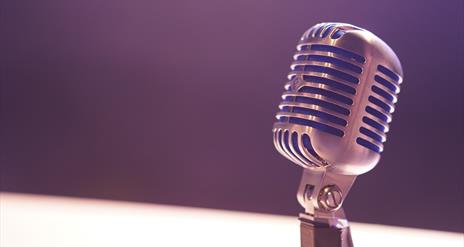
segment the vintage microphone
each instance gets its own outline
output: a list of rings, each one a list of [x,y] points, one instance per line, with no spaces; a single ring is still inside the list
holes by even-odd
[[[276,149],[285,157],[304,168],[303,174],[297,195],[298,201],[305,209],[305,213],[300,214],[302,247],[318,247],[353,246],[348,223],[341,206],[356,177],[374,168],[379,160],[389,127],[402,80],[403,73],[399,59],[389,46],[379,38],[367,30],[346,23],[321,23],[312,27],[304,33],[299,42],[297,48],[282,98],[276,117],[278,121],[273,125],[273,138]]]

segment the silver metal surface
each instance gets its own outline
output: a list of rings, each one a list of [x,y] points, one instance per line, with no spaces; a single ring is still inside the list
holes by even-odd
[[[334,211],[338,210],[341,206],[342,204],[343,196],[341,190],[335,185],[328,185],[323,188],[320,192],[318,198],[318,204],[323,208],[328,211]]]
[[[346,23],[320,23],[307,30],[299,40],[283,95],[276,118],[279,120],[273,126],[274,145],[281,154],[304,169],[297,195],[298,201],[306,210],[299,218],[315,224],[325,224],[329,227],[340,229],[347,228],[348,224],[341,206],[357,175],[367,172],[376,166],[380,157],[389,127],[402,80],[403,72],[398,58],[389,46],[379,38],[367,30]]]
[[[318,170],[304,169],[297,194],[297,198],[299,202],[305,209],[305,217],[308,219],[336,227],[343,227],[347,226],[347,221],[343,209],[341,208],[344,198],[349,191],[357,176],[352,175],[334,174],[336,173],[327,172],[322,169]],[[339,206],[333,209],[327,208],[319,201],[323,196],[325,188],[335,186],[342,196]]]

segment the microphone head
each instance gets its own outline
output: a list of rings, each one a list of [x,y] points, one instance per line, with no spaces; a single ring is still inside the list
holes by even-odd
[[[379,38],[367,30],[346,23],[321,23],[312,27],[305,32],[298,43],[294,58],[282,98],[273,128],[274,145],[280,153],[298,165],[312,169],[326,169],[336,173],[351,175],[358,175],[373,169],[379,160],[389,127],[402,80],[403,74],[399,59],[390,47]]]

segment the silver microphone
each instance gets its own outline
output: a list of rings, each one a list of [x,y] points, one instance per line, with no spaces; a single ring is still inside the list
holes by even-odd
[[[276,117],[278,121],[273,125],[273,134],[274,144],[278,152],[293,162],[305,168],[297,195],[298,201],[305,209],[305,213],[300,214],[302,246],[335,246],[329,243],[338,237],[340,246],[352,246],[348,224],[341,206],[357,175],[363,174],[375,167],[379,160],[389,127],[402,80],[403,74],[399,59],[390,47],[379,38],[367,30],[346,23],[320,23],[307,30],[299,40],[283,95]]]

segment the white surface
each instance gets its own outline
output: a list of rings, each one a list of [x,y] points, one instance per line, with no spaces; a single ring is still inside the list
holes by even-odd
[[[245,246],[262,247],[299,247],[299,222],[295,217],[291,217],[237,212],[135,203],[115,202],[109,201],[71,198],[0,193],[0,247],[73,247],[134,246],[132,247],[157,246],[241,247]],[[351,227],[355,247],[378,247],[417,246],[464,247],[464,234],[366,224],[352,223]]]

